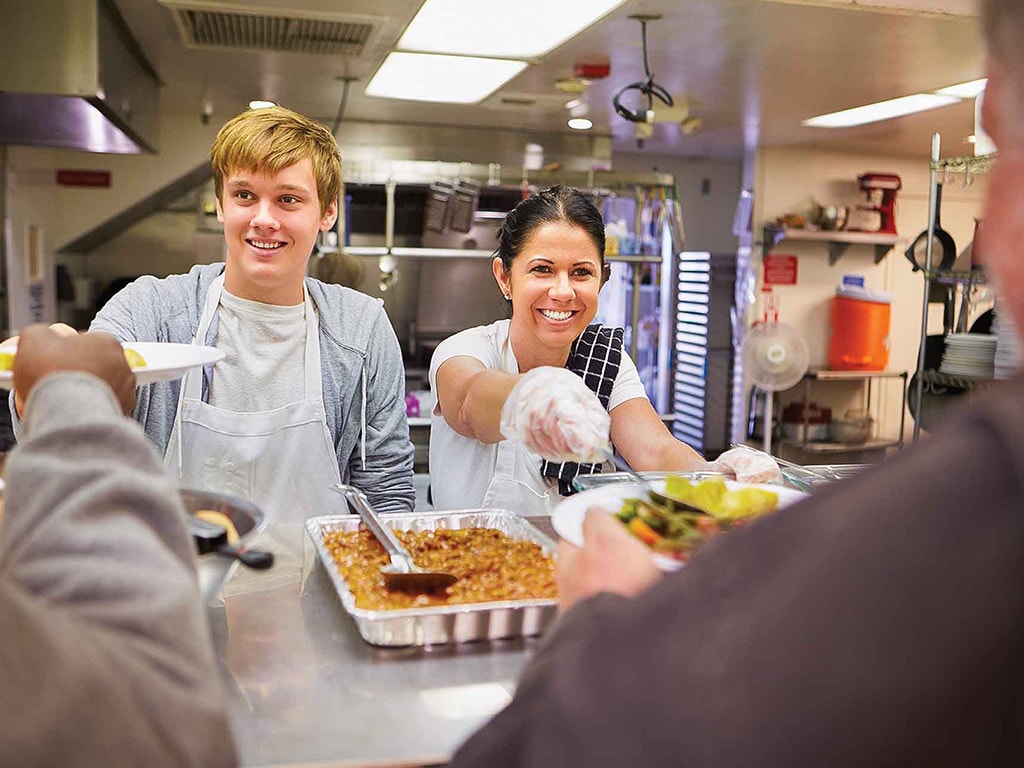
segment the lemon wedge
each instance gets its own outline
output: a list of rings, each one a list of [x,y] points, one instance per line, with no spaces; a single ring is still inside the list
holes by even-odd
[[[147,363],[141,354],[132,349],[124,348],[123,353],[126,361],[132,370],[146,367]],[[13,370],[16,354],[16,350],[6,350],[0,349],[0,371],[9,371]]]
[[[194,512],[194,516],[209,523],[223,527],[226,531],[228,544],[233,544],[238,542],[240,538],[237,529],[229,517],[224,513],[212,510],[199,510]]]
[[[134,350],[129,348],[124,348],[123,350],[124,356],[130,368],[133,370],[146,367],[147,363],[141,354]]]

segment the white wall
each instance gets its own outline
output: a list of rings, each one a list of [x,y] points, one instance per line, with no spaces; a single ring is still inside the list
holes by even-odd
[[[53,278],[56,250],[172,181],[206,159],[218,125],[202,125],[197,115],[161,114],[159,154],[119,155],[24,147],[8,147],[7,193],[12,247],[8,256],[10,295],[10,325],[14,330],[32,319],[24,276],[23,233],[27,222],[42,228],[45,254],[44,322],[58,320]],[[120,242],[102,254],[94,255],[94,265],[102,278],[123,274],[159,273],[163,270],[193,263],[197,260],[175,246],[174,239],[154,239],[152,229],[162,224],[145,226],[137,241]],[[57,169],[105,170],[111,173],[110,188],[82,188],[57,186],[54,175]],[[86,276],[90,267],[84,256],[72,256],[62,259],[74,278]]]
[[[810,149],[772,148],[757,152],[754,225],[794,212],[806,213],[814,201],[825,204],[855,205],[864,201],[856,186],[856,177],[866,172],[896,173],[904,183],[897,200],[897,229],[902,240],[881,264],[873,264],[873,247],[852,245],[835,266],[829,267],[826,244],[785,240],[771,251],[798,256],[798,285],[774,288],[780,303],[780,320],[798,327],[808,345],[811,367],[826,367],[828,338],[830,333],[830,301],[844,274],[863,274],[868,288],[893,293],[890,369],[914,372],[917,362],[924,283],[920,273],[913,273],[902,252],[926,225],[929,180],[927,147],[919,159],[878,155],[854,155]],[[944,191],[941,215],[943,227],[953,236],[959,254],[973,237],[974,217],[980,215],[987,178],[979,176],[971,186],[962,189],[953,176]],[[880,426],[885,437],[895,437],[902,405],[897,383],[874,384],[878,394]],[[860,385],[817,385],[813,396],[817,402],[833,406],[833,419],[858,403],[862,390]],[[930,333],[941,333],[941,305],[931,305]],[[800,389],[781,394],[781,403],[799,399]],[[908,435],[913,423],[907,418]]]
[[[6,257],[8,300],[8,318],[0,318],[0,335],[5,336],[32,322],[53,322],[56,318],[56,304],[54,270],[55,232],[59,218],[53,179],[52,151],[24,153],[11,148],[1,148],[7,151],[7,177],[0,181],[0,193],[6,193]],[[31,228],[38,232],[39,254],[36,280],[29,275],[28,234]]]

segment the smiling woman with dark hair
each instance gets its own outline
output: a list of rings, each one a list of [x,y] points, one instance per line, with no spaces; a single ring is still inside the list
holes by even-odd
[[[511,319],[464,331],[440,343],[431,360],[430,382],[439,399],[432,418],[430,455],[432,497],[437,508],[508,507],[521,512],[546,512],[558,493],[569,493],[573,476],[600,470],[599,450],[610,442],[638,470],[693,470],[709,466],[694,450],[671,436],[649,401],[634,364],[623,349],[623,330],[593,324],[600,290],[609,275],[604,260],[604,226],[600,213],[579,190],[556,186],[530,196],[509,213],[501,229],[493,267],[495,279],[512,308]],[[577,463],[577,458],[592,458],[593,463]]]

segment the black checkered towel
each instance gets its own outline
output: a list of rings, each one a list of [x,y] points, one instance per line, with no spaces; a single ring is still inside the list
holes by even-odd
[[[602,405],[607,409],[614,382],[620,368],[623,346],[623,328],[606,328],[601,324],[592,324],[573,342],[565,367],[580,376],[588,388],[596,394]],[[558,478],[559,494],[566,497],[576,492],[572,485],[573,478],[580,474],[593,474],[601,472],[602,465],[570,462],[558,463],[542,461],[541,474],[545,477]]]

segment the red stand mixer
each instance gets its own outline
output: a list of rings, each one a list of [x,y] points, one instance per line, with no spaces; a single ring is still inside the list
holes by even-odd
[[[873,230],[859,228],[855,231],[869,231],[881,234],[896,235],[895,207],[897,191],[902,187],[901,179],[898,175],[878,173],[867,173],[858,177],[858,183],[861,191],[865,193],[869,204],[857,206],[859,210],[877,211],[880,217],[880,224],[878,228]]]

